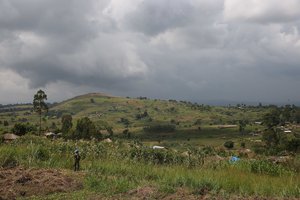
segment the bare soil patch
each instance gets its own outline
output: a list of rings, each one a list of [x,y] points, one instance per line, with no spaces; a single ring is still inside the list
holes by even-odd
[[[53,169],[27,169],[20,167],[5,169],[0,169],[0,200],[6,200],[15,199],[18,197],[27,197],[35,195],[37,196],[60,192],[67,192],[77,190],[83,188],[82,183],[64,174],[62,171]]]

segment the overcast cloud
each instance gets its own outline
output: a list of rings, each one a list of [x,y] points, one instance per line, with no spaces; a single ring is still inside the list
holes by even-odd
[[[105,0],[0,0],[0,103],[21,102],[31,102],[33,94],[40,88],[45,89],[50,101],[58,101],[89,92],[103,92],[123,96],[146,96],[154,98],[181,99],[203,102],[211,100],[223,100],[252,102],[277,102],[300,101],[300,0],[245,0]]]

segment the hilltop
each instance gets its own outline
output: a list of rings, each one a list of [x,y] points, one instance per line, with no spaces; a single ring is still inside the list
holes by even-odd
[[[222,124],[234,124],[242,118],[251,122],[259,121],[265,110],[252,107],[246,108],[230,107],[223,107],[211,106],[183,101],[149,99],[145,97],[132,98],[126,97],[118,97],[101,93],[91,93],[89,94],[81,95],[62,102],[52,107],[47,116],[57,118],[66,113],[72,114],[75,119],[80,117],[87,116],[95,121],[105,121],[115,127],[124,127],[124,124],[120,123],[125,121],[129,123],[128,125],[135,127],[143,126],[149,122],[156,122],[177,123],[177,125],[186,126],[191,126],[195,124],[209,124],[213,125]]]
[[[167,100],[149,99],[145,97],[132,98],[128,97],[119,97],[102,93],[90,93],[71,98],[62,102],[50,105],[49,111],[46,115],[49,122],[55,122],[59,124],[60,117],[65,114],[71,114],[74,120],[86,116],[95,121],[104,121],[114,127],[118,127],[119,128],[127,126],[136,127],[141,127],[150,122],[156,122],[173,123],[183,127],[189,127],[195,125],[210,125],[231,124],[235,124],[241,119],[247,120],[251,123],[261,120],[262,114],[266,113],[266,109],[252,106],[237,107],[235,106],[230,107],[220,106],[212,106],[194,103],[185,101]],[[35,121],[35,115],[32,111],[32,104],[18,104],[4,107],[0,111],[0,116],[4,121],[9,116],[13,116],[16,118],[11,121],[19,121],[24,118]]]

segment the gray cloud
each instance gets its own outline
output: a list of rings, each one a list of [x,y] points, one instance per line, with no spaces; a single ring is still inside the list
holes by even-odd
[[[251,1],[243,2],[235,0],[175,0],[131,0],[127,2],[120,0],[108,0],[102,1],[90,0],[84,1],[74,0],[70,1],[46,0],[41,1],[31,0],[0,0],[0,76],[5,77],[7,73],[10,80],[2,83],[16,93],[9,92],[0,86],[0,94],[10,94],[1,96],[0,102],[9,102],[13,94],[17,95],[19,82],[23,83],[22,92],[27,85],[28,96],[38,88],[42,87],[53,95],[53,100],[91,91],[100,91],[126,96],[148,96],[156,98],[173,98],[195,100],[203,100],[218,99],[244,101],[263,101],[280,102],[288,99],[299,100],[300,94],[298,89],[300,70],[300,38],[299,34],[300,22],[300,5],[297,0],[277,1],[275,5],[270,1]],[[29,98],[24,91],[20,98],[25,100]]]

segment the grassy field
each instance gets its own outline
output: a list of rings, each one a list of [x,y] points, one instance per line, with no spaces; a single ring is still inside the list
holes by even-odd
[[[121,194],[127,194],[127,192],[138,188],[148,187],[155,188],[157,197],[159,198],[176,192],[179,188],[183,188],[191,194],[196,195],[204,195],[208,193],[224,199],[229,199],[235,195],[242,197],[246,197],[257,196],[261,197],[294,198],[300,198],[300,174],[292,169],[285,166],[269,164],[264,158],[254,161],[243,159],[237,163],[230,163],[227,159],[221,160],[214,160],[217,151],[210,152],[201,157],[201,163],[194,152],[191,157],[182,156],[181,152],[175,151],[156,151],[144,146],[142,147],[129,142],[121,141],[116,141],[112,143],[108,143],[88,141],[80,141],[78,142],[58,140],[53,141],[34,136],[27,136],[13,143],[0,146],[0,162],[2,166],[10,163],[14,163],[29,168],[56,169],[65,170],[68,174],[81,180],[83,184],[83,188],[70,194],[51,194],[47,199],[85,199],[92,196],[107,198],[113,198]],[[73,160],[72,153],[76,145],[82,153],[81,172],[75,173],[71,172],[73,165]],[[36,197],[33,199],[45,199],[44,195],[43,197]],[[296,161],[294,162],[300,162],[299,156]]]

